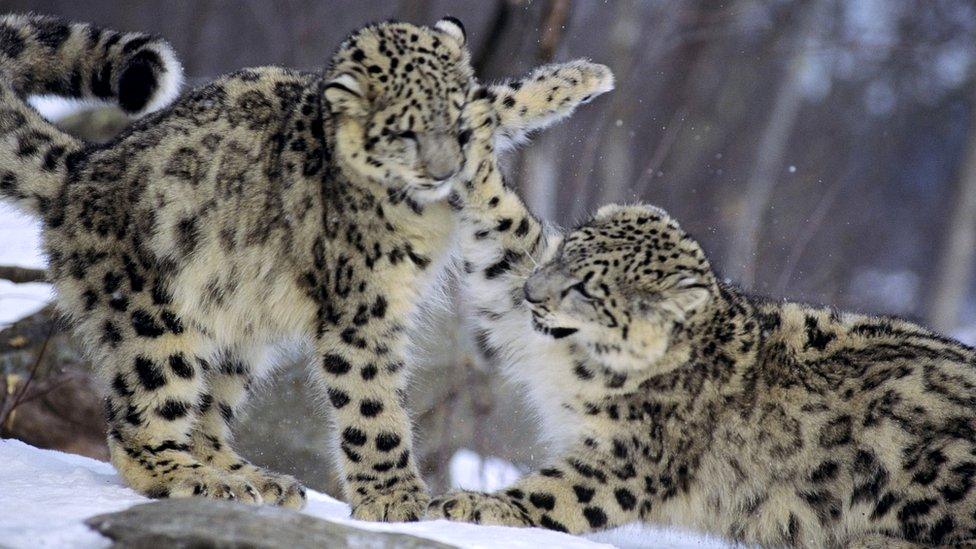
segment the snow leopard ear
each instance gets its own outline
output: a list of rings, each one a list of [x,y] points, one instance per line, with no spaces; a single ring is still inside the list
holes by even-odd
[[[356,77],[349,73],[340,73],[327,82],[324,87],[324,95],[330,111],[334,114],[344,114],[352,116],[357,116],[365,112],[365,105],[366,99],[364,90]]]
[[[439,31],[447,35],[456,42],[459,47],[465,46],[466,42],[466,33],[465,28],[459,19],[451,16],[445,16],[435,24],[434,28]]]

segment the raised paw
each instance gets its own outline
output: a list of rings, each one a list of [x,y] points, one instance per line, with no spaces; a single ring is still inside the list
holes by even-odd
[[[304,508],[307,500],[306,488],[296,479],[288,475],[275,473],[261,469],[257,469],[249,476],[252,482],[258,489],[265,503],[276,505],[297,510]]]
[[[440,519],[481,524],[520,527],[535,526],[526,509],[522,504],[503,495],[490,494],[477,492],[454,492],[433,499],[427,509],[426,519],[432,520]]]
[[[577,60],[554,66],[556,70],[554,76],[570,84],[567,89],[577,95],[583,95],[579,103],[585,103],[597,96],[610,91],[614,88],[614,77],[610,68],[604,65],[582,60]]]
[[[213,499],[234,500],[244,503],[260,505],[264,501],[258,489],[244,476],[225,473],[214,470],[201,469],[189,470],[171,483],[168,490],[164,490],[161,494],[172,498],[201,497]]]
[[[415,489],[404,489],[381,493],[371,494],[363,497],[352,505],[352,517],[359,520],[390,522],[408,522],[417,521],[423,516],[429,501],[426,489]]]

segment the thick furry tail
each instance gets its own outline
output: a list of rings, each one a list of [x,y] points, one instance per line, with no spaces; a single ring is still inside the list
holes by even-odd
[[[26,104],[25,97],[33,95],[50,95],[115,103],[132,116],[139,117],[164,107],[177,98],[182,82],[182,69],[172,48],[166,42],[145,34],[102,30],[87,24],[71,23],[55,18],[33,15],[0,15],[0,198],[12,200],[30,213],[43,214],[47,202],[59,194],[73,166],[84,158],[84,144],[55,127]]]
[[[138,117],[167,106],[177,97],[183,78],[182,68],[171,46],[161,39],[141,33],[125,33],[101,29],[84,23],[71,23],[56,18],[33,15],[10,15],[0,17],[0,70],[19,96],[51,94],[70,98],[102,100],[116,103],[127,113]]]

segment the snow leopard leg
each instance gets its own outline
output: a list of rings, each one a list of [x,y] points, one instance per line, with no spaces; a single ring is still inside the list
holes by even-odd
[[[260,492],[264,502],[296,509],[304,507],[306,500],[306,489],[292,476],[272,472],[254,465],[234,451],[231,445],[232,437],[231,425],[239,415],[254,381],[251,365],[246,354],[237,352],[225,352],[220,355],[206,374],[208,392],[202,396],[198,419],[192,433],[192,454],[204,463],[246,478]]]
[[[106,377],[111,389],[106,399],[106,410],[109,427],[108,441],[112,462],[130,487],[150,497],[184,497],[199,496],[261,504],[262,498],[256,488],[245,478],[201,462],[192,452],[192,430],[198,418],[212,403],[207,397],[201,357],[208,344],[204,335],[186,326],[170,311],[149,306],[145,294],[137,294],[114,314],[84,319],[81,333],[89,335],[97,346],[94,356],[100,374]]]
[[[332,407],[337,429],[340,462],[346,499],[352,505],[352,517],[363,520],[397,522],[418,520],[423,514],[429,500],[427,488],[420,475],[411,452],[412,442],[410,421],[403,402],[406,379],[404,352],[405,342],[402,326],[384,319],[386,303],[378,296],[366,313],[370,318],[371,335],[364,330],[350,327],[340,330],[340,335],[327,331],[319,339],[320,363],[313,369]]]

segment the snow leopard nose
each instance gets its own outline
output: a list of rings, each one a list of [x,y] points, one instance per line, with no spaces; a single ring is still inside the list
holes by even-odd
[[[462,159],[461,148],[455,136],[445,132],[428,132],[420,136],[419,141],[424,168],[430,179],[443,180],[450,178],[460,169]]]
[[[570,279],[564,275],[553,269],[543,268],[530,276],[523,285],[523,293],[527,302],[534,304],[542,304],[552,300],[558,300],[561,290]]]

